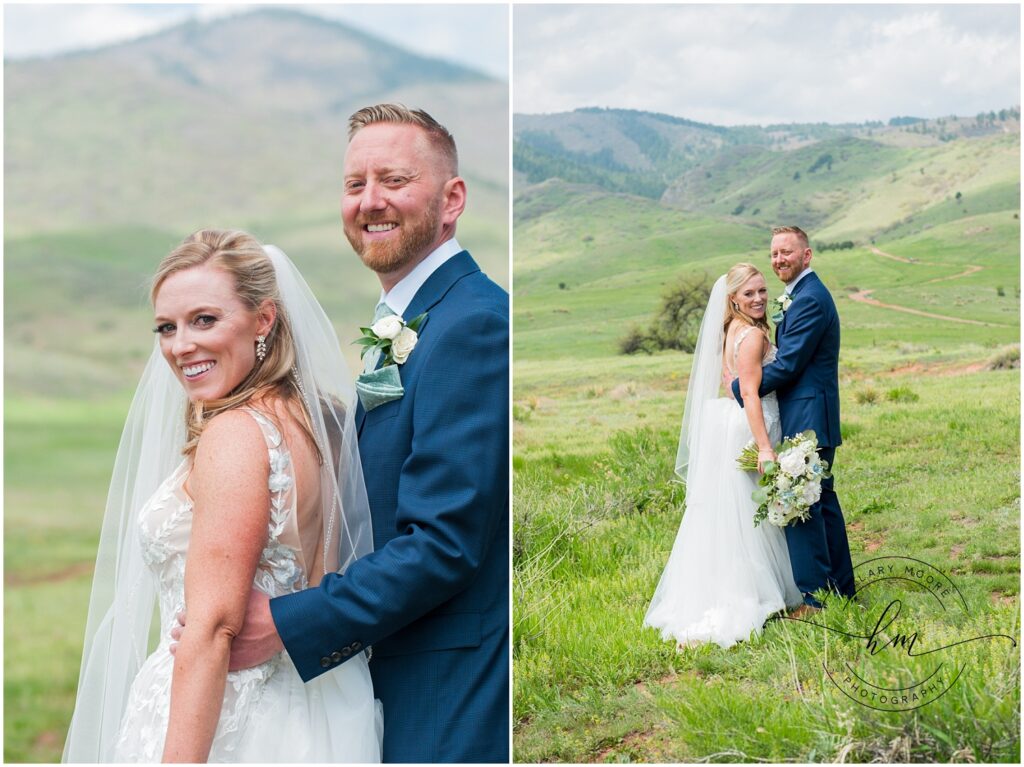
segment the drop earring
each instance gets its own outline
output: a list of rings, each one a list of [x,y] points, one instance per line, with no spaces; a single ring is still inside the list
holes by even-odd
[[[264,335],[260,335],[257,337],[256,356],[261,363],[265,358],[267,353],[267,349]]]

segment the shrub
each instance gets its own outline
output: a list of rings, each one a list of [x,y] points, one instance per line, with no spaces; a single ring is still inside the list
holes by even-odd
[[[991,370],[1012,369],[1020,367],[1020,349],[1019,345],[1014,345],[1003,350],[991,359],[989,361],[986,366],[986,370]]]
[[[878,391],[872,387],[869,386],[854,393],[854,398],[857,403],[862,404],[873,404],[879,401],[880,395]]]
[[[919,401],[920,397],[917,393],[913,391],[908,387],[904,386],[900,386],[889,390],[886,395],[888,400],[894,402],[915,402]]]

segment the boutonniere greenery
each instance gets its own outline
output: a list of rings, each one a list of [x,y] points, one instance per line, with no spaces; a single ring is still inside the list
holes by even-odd
[[[785,314],[792,302],[792,298],[787,292],[771,300],[770,305],[772,310],[771,317],[772,322],[777,325],[781,322]]]
[[[427,317],[427,313],[423,313],[406,323],[399,315],[390,315],[382,318],[369,327],[361,327],[362,337],[353,342],[362,346],[361,358],[373,350],[379,351],[383,357],[382,366],[405,363],[418,341],[418,331]]]

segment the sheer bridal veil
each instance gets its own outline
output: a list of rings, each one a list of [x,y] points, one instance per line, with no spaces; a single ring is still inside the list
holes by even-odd
[[[703,434],[706,425],[704,416],[705,406],[708,401],[717,398],[721,383],[724,337],[724,325],[726,302],[726,276],[722,275],[714,283],[700,327],[694,352],[690,376],[688,384],[675,467],[675,472],[680,479],[687,480],[687,473],[693,466],[693,459],[707,435]]]
[[[65,762],[109,762],[130,687],[146,657],[157,594],[154,579],[148,571],[136,531],[137,513],[180,463],[185,439],[185,393],[162,356],[157,340],[132,401],[116,457],[101,533],[89,606],[76,705],[63,756]],[[372,551],[372,527],[358,450],[354,418],[356,401],[353,380],[330,322],[291,260],[275,246],[264,246],[274,266],[281,299],[280,308],[291,320],[296,354],[295,370],[316,441],[323,458],[321,469],[324,572],[343,571],[353,560]]]

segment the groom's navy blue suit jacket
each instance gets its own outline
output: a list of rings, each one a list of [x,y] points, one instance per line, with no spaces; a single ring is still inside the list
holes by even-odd
[[[779,401],[783,437],[789,437],[808,429],[815,430],[820,448],[836,447],[841,444],[839,411],[838,364],[840,345],[840,327],[838,314],[832,296],[815,273],[811,272],[799,281],[792,292],[792,301],[776,331],[777,358],[763,368],[759,396],[775,391]],[[731,383],[736,400],[742,405],[737,378]]]
[[[420,288],[404,315],[409,318],[428,312],[417,345],[399,371],[405,395],[365,413],[360,404],[356,416],[361,456],[373,520],[375,552],[353,563],[343,575],[327,575],[318,587],[270,601],[272,616],[290,657],[304,680],[310,680],[372,644],[371,675],[384,711],[384,760],[391,762],[508,762],[508,678],[509,666],[508,585],[509,508],[508,479],[509,336],[508,295],[484,275],[465,250],[441,265]]]

